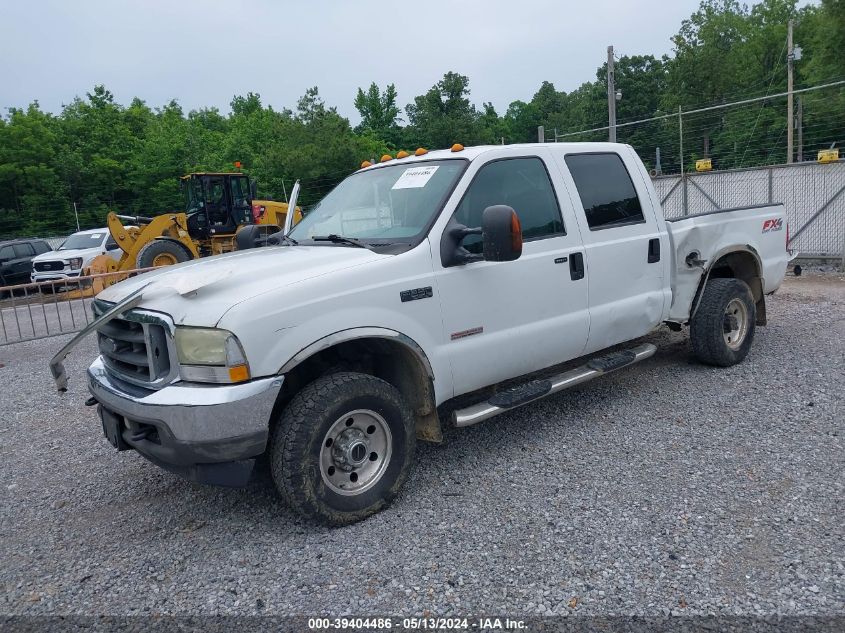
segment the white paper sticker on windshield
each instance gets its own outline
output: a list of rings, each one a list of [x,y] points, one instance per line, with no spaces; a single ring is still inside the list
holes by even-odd
[[[93,233],[95,234],[90,234],[90,238],[93,240],[97,240],[101,239],[103,234],[97,233]]]
[[[408,169],[403,173],[392,187],[392,189],[419,188],[424,187],[434,174],[439,166],[428,166],[426,167],[413,167]]]

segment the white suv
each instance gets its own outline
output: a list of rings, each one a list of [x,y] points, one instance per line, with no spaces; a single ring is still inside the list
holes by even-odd
[[[107,228],[102,228],[77,232],[68,237],[56,250],[36,256],[32,261],[31,282],[60,281],[75,279],[79,277],[83,268],[87,267],[94,258],[102,254],[107,254],[115,259],[119,259],[122,252],[116,242],[111,237]]]

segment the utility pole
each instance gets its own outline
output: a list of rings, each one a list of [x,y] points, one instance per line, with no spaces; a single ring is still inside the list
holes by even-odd
[[[797,162],[803,162],[803,105],[802,98],[799,94],[797,98],[797,123],[796,123],[798,132],[797,143]]]
[[[680,172],[682,179],[684,175],[684,165],[683,142],[683,129],[682,110],[679,104],[678,111],[679,133],[680,168]]]
[[[608,104],[609,126],[609,142],[616,142],[616,95],[615,82],[614,59],[613,46],[608,46],[607,51],[607,92]]]
[[[544,143],[545,141],[545,137],[544,126],[540,125],[542,126],[538,126],[538,142],[540,143]]]
[[[680,158],[680,171],[682,194],[683,214],[688,216],[688,196],[687,183],[684,171],[683,131],[682,107],[679,105],[678,110],[679,132]]]
[[[793,59],[794,55],[793,48],[793,21],[791,18],[788,22],[787,47],[788,82],[787,89],[788,97],[787,108],[787,164],[793,163],[793,137],[794,133],[793,102]]]
[[[76,202],[73,202],[73,205],[76,222],[77,228],[77,232],[80,231],[80,226],[78,217],[77,204]]]

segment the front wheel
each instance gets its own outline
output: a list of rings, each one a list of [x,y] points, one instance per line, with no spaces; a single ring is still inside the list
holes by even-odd
[[[171,240],[159,239],[155,239],[142,247],[137,256],[136,265],[139,268],[147,268],[171,265],[184,262],[191,259],[191,254],[184,246]]]
[[[725,367],[739,363],[747,356],[755,334],[756,308],[750,288],[744,281],[730,278],[717,278],[707,281],[698,309],[692,319],[690,327],[690,337],[695,356],[703,363]]]
[[[349,524],[378,512],[391,502],[407,478],[413,462],[415,446],[415,424],[410,408],[396,388],[377,377],[355,372],[340,372],[323,376],[301,390],[286,407],[275,426],[270,445],[271,470],[276,487],[288,503],[302,515],[333,525]]]

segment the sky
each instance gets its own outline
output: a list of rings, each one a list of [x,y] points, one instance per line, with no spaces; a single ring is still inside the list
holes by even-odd
[[[700,0],[427,0],[420,2],[315,0],[294,2],[263,0],[222,1],[212,0],[0,0],[0,112],[37,100],[45,111],[60,112],[62,105],[103,83],[123,105],[136,96],[156,108],[176,98],[185,110],[214,106],[227,113],[233,95],[257,92],[266,106],[293,108],[308,87],[318,86],[322,99],[356,124],[359,118],[352,102],[359,86],[395,84],[401,108],[436,83],[448,70],[469,76],[472,102],[492,102],[501,115],[513,100],[529,101],[545,79],[567,92],[594,78],[596,70],[606,59],[608,45],[614,44],[616,55],[672,54],[671,36],[678,31],[681,21],[697,9]]]

